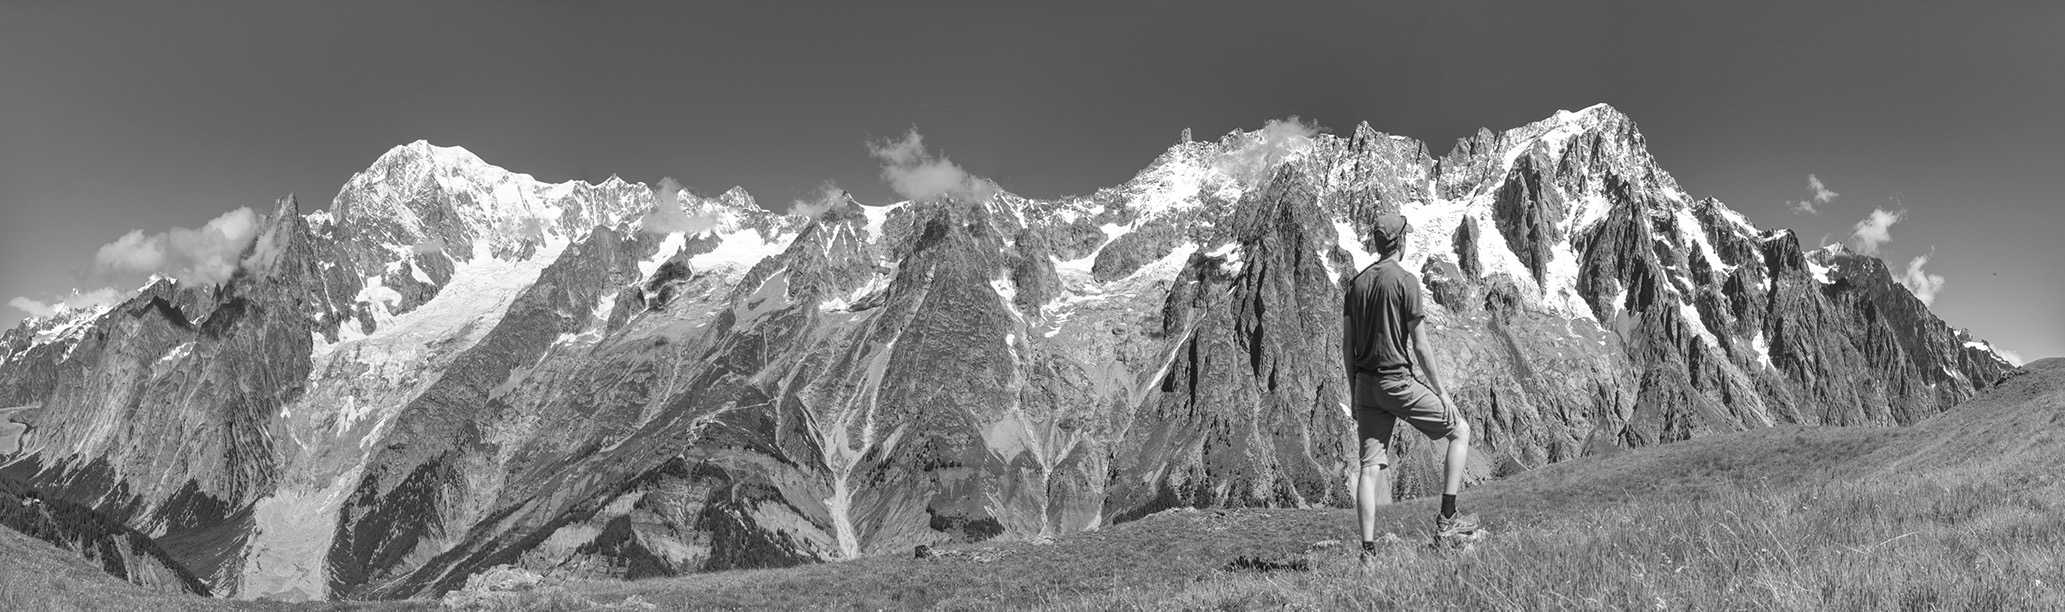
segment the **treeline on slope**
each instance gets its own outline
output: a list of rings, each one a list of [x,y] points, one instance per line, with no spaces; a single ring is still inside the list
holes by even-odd
[[[205,596],[211,595],[208,587],[169,555],[151,538],[88,507],[58,499],[46,499],[34,489],[11,477],[0,477],[0,525],[81,555],[89,561],[94,561],[109,575],[145,587],[168,592],[181,592]]]

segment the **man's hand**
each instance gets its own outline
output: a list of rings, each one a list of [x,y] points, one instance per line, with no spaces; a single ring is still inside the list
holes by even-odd
[[[1424,384],[1445,402],[1449,401],[1446,391],[1445,380],[1431,351],[1422,325],[1414,324],[1410,333],[1415,357],[1415,364],[1425,376]]]
[[[1429,380],[1423,382],[1428,388],[1443,404],[1452,409],[1455,405],[1449,394],[1433,380],[1430,375]]]

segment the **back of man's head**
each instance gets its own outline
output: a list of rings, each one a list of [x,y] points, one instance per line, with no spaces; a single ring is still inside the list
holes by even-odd
[[[1373,229],[1373,246],[1380,257],[1393,257],[1401,254],[1410,227],[1404,216],[1394,213],[1388,213],[1379,216],[1376,220]]]

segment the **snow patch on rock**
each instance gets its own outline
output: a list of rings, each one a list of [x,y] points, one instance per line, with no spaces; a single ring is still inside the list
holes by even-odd
[[[1220,259],[1222,268],[1231,273],[1239,273],[1244,267],[1243,251],[1237,242],[1227,242],[1206,253],[1207,257]],[[1326,259],[1322,253],[1320,258],[1323,263]],[[1331,270],[1331,264],[1328,265]]]
[[[1606,217],[1611,208],[1611,202],[1601,194],[1592,193],[1576,198],[1572,206],[1568,229],[1571,235],[1590,229]]]
[[[649,279],[667,261],[679,253],[685,242],[685,234],[677,233],[670,233],[664,237],[652,256],[646,260],[636,263],[641,279]]]
[[[878,206],[874,205],[861,204],[860,207],[865,219],[865,231],[873,240],[878,241],[885,239],[884,230],[889,216],[896,210],[905,206],[909,202],[897,202],[892,204]]]
[[[1576,289],[1578,259],[1564,241],[1554,246],[1540,283],[1508,244],[1493,222],[1494,195],[1487,187],[1461,200],[1438,199],[1429,203],[1407,205],[1401,210],[1411,227],[1402,263],[1409,270],[1421,270],[1429,259],[1454,263],[1453,238],[1466,214],[1476,220],[1478,257],[1482,265],[1482,278],[1505,274],[1521,285],[1536,288],[1540,305],[1549,312],[1568,318],[1592,319],[1591,309]]]
[[[1719,348],[1720,346],[1715,336],[1709,329],[1695,306],[1681,296],[1677,301],[1680,314],[1685,320],[1688,327],[1702,339],[1706,342],[1709,347]]]
[[[1336,220],[1332,223],[1336,233],[1337,244],[1350,255],[1351,262],[1357,271],[1377,262],[1379,257],[1365,249],[1356,229],[1346,220]],[[1331,265],[1328,266],[1331,274]],[[1337,273],[1334,277],[1338,279]]]
[[[1686,207],[1676,207],[1673,212],[1675,228],[1684,245],[1696,246],[1711,268],[1723,274],[1734,271],[1735,266],[1724,263],[1717,251],[1707,239],[1703,225]]]
[[[1831,284],[1834,282],[1830,274],[1831,270],[1829,266],[1820,263],[1809,257],[1806,261],[1806,266],[1811,276],[1818,282],[1822,284]]]
[[[1753,336],[1751,340],[1752,348],[1754,351],[1759,365],[1764,369],[1775,369],[1769,351],[1769,343],[1763,331],[1760,329]]]
[[[766,258],[778,255],[786,249],[794,236],[783,234],[770,241],[757,230],[744,229],[724,235],[717,247],[711,251],[693,256],[689,261],[691,269],[699,274],[709,271],[724,271],[728,275],[741,274]]]

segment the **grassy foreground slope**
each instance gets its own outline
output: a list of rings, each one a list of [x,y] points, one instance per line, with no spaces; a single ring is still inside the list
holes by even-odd
[[[735,571],[624,583],[577,583],[572,589],[600,599],[637,596],[662,608],[1062,608],[1066,609],[1311,608],[1922,609],[2065,609],[2065,399],[2065,359],[2038,362],[1987,394],[1910,429],[1778,428],[1700,439],[1556,465],[1472,488],[1465,505],[1485,515],[1494,536],[1469,554],[1439,553],[1424,548],[1432,507],[1425,499],[1390,506],[1379,520],[1403,541],[1385,547],[1378,569],[1366,574],[1356,566],[1350,510],[1171,511],[1048,544],[1012,543],[951,548],[938,559],[879,558],[778,570]],[[1228,566],[1243,556],[1268,561],[1242,569]]]
[[[0,528],[0,610],[39,611],[163,610],[168,611],[213,610],[348,609],[362,607],[385,609],[423,608],[420,603],[338,604],[294,604],[222,600],[193,595],[175,595],[149,589],[112,577],[79,555],[9,529]]]
[[[174,603],[208,604],[210,600],[197,596],[170,596],[111,577],[76,553],[64,550],[9,529],[0,528],[0,610],[79,610],[148,608],[153,602]]]

